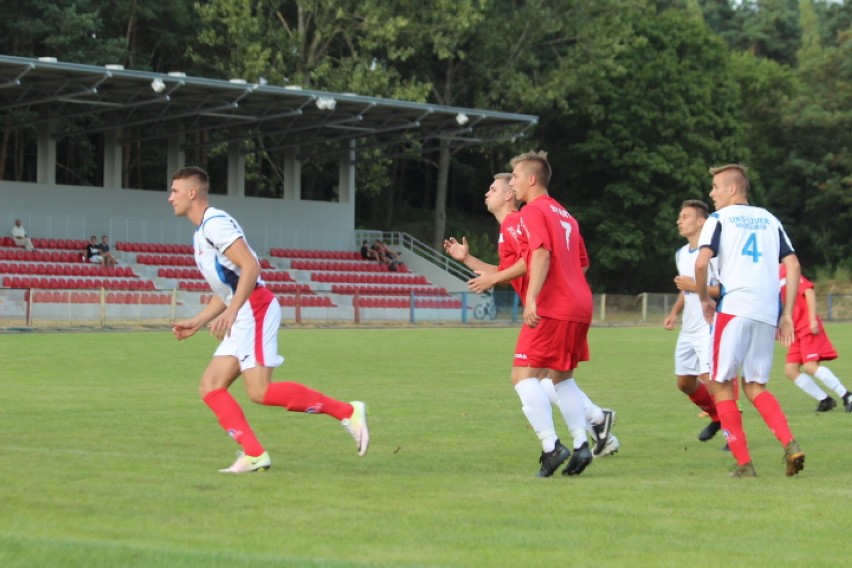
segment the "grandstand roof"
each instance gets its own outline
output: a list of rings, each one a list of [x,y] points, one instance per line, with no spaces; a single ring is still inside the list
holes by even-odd
[[[5,115],[5,128],[16,128],[54,121],[60,124],[74,120],[76,134],[92,133],[126,127],[124,141],[164,138],[178,130],[186,132],[208,132],[210,136],[196,136],[185,147],[217,144],[225,141],[252,140],[261,141],[266,149],[300,147],[303,154],[313,153],[304,149],[324,143],[359,139],[362,146],[387,146],[420,141],[426,150],[436,147],[439,140],[449,140],[452,149],[519,137],[537,122],[537,116],[418,103],[341,93],[308,90],[297,87],[250,83],[240,80],[219,80],[187,76],[182,73],[157,73],[124,69],[120,66],[98,66],[58,62],[51,58],[34,59],[0,55],[0,113]],[[53,131],[61,136],[62,128]]]

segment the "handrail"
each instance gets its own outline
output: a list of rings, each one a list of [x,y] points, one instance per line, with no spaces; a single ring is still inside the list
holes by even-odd
[[[401,246],[433,264],[442,270],[465,282],[476,275],[462,263],[437,250],[409,234],[402,232],[389,232],[365,230],[355,230],[355,247],[359,247],[362,241],[372,242],[378,239],[383,241],[390,246]]]

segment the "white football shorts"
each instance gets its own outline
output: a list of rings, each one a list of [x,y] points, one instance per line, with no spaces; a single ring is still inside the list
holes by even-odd
[[[674,354],[675,375],[687,375],[698,376],[710,372],[711,337],[708,332],[699,334],[689,333],[681,333],[679,334]]]
[[[722,382],[737,378],[738,374],[748,382],[767,383],[771,373],[776,331],[775,326],[746,317],[719,313],[716,317],[714,325],[712,359],[711,380]]]
[[[285,360],[278,353],[277,335],[281,319],[280,305],[274,295],[265,288],[257,288],[240,310],[229,335],[225,337],[213,355],[237,357],[241,372],[258,366],[271,367],[279,367]]]

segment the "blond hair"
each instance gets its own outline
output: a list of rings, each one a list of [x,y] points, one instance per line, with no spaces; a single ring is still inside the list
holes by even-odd
[[[719,174],[723,173],[730,172],[728,179],[745,193],[749,190],[750,185],[748,173],[748,167],[742,164],[728,164],[720,166],[710,167],[708,172],[714,177]]]
[[[519,163],[526,162],[530,162],[530,174],[536,177],[536,180],[545,187],[548,187],[551,178],[552,172],[550,165],[547,159],[548,155],[546,151],[530,151],[516,156],[511,160],[510,164],[513,169]]]

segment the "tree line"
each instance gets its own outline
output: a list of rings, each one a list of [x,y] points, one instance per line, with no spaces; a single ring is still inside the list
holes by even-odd
[[[783,220],[809,276],[852,272],[852,3],[844,0],[493,0],[180,0],[165,3],[155,0],[0,0],[0,53],[29,57],[52,55],[63,61],[92,64],[122,63],[126,68],[246,80],[432,103],[539,115],[541,123],[526,138],[456,151],[442,144],[434,151],[390,157],[368,148],[359,153],[356,223],[363,228],[403,230],[437,246],[446,234],[468,235],[479,257],[493,258],[495,227],[482,202],[493,173],[505,170],[512,155],[531,149],[547,149],[554,172],[550,190],[580,221],[593,263],[588,275],[596,292],[626,293],[671,289],[674,249],[682,244],[674,224],[682,200],[709,197],[709,165],[745,162],[752,170],[752,203],[768,207]],[[0,148],[0,179],[17,179],[24,149],[20,132],[4,128]],[[91,153],[84,146],[60,147],[80,184],[87,184],[96,162],[94,143]],[[261,187],[278,165],[259,148],[253,154]],[[129,153],[127,169],[144,172],[144,152]],[[302,172],[322,172],[321,164],[308,158]]]

